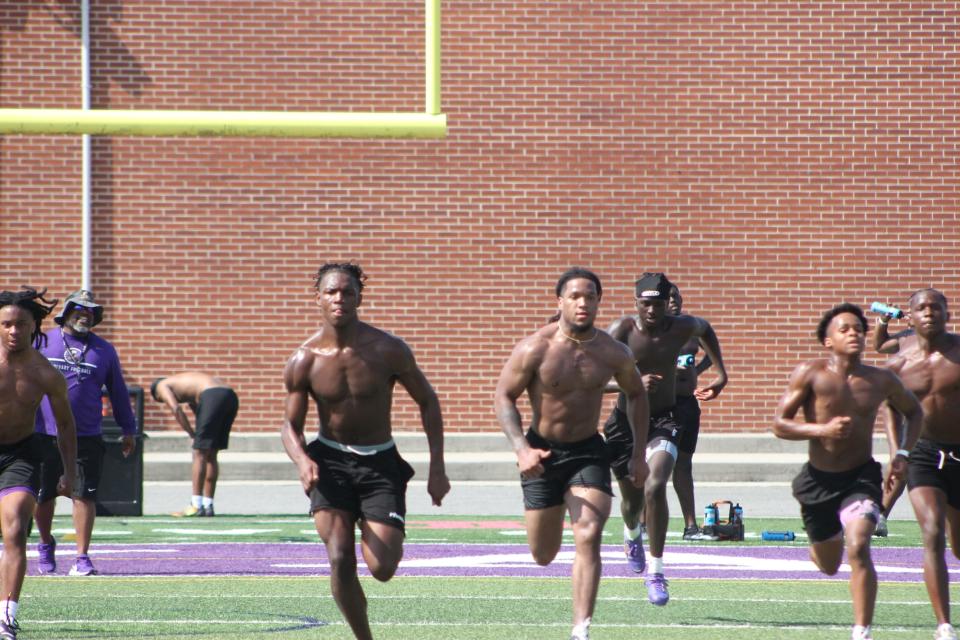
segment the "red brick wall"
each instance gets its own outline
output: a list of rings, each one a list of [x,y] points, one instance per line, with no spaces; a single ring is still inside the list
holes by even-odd
[[[325,260],[358,260],[371,275],[362,317],[407,339],[441,396],[448,430],[496,430],[491,398],[498,370],[515,342],[546,320],[556,306],[551,293],[557,274],[574,263],[595,268],[607,286],[600,321],[604,326],[631,307],[631,282],[643,270],[664,270],[682,286],[688,309],[711,320],[720,337],[731,374],[731,386],[704,411],[706,430],[765,429],[792,367],[819,352],[811,333],[821,311],[841,300],[902,302],[913,288],[933,285],[958,298],[959,9],[943,2],[511,2],[462,0],[445,4],[443,23],[443,103],[450,135],[442,141],[95,138],[93,287],[108,307],[101,333],[117,344],[131,383],[147,384],[158,375],[195,368],[218,373],[236,385],[242,400],[239,430],[276,430],[283,413],[282,366],[294,347],[316,326],[310,275]],[[419,1],[93,1],[92,59],[94,108],[154,108],[420,111],[423,107],[423,9]],[[80,141],[76,137],[8,136],[0,138],[0,286],[43,285],[62,297],[80,282]],[[79,1],[0,0],[0,104],[6,107],[80,107]],[[416,412],[406,398],[398,400],[397,428],[416,428]],[[151,406],[147,428],[173,426]]]

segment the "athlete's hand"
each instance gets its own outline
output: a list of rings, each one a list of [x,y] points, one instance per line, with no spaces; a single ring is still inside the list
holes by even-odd
[[[694,396],[700,401],[708,401],[717,397],[722,389],[722,386],[719,387],[711,384],[710,386],[696,389],[694,392]]]
[[[64,474],[60,476],[57,488],[57,495],[69,497],[72,497],[75,483],[75,476]]]
[[[319,468],[316,462],[305,456],[305,460],[298,464],[299,478],[305,493],[309,494],[311,490],[315,487],[319,480]]]
[[[450,483],[445,471],[441,469],[435,470],[431,468],[429,473],[427,490],[432,499],[433,506],[441,506],[442,499],[450,492]]]
[[[836,416],[824,425],[824,430],[823,437],[833,439],[843,439],[848,437],[852,431],[852,419],[846,416]]]
[[[646,374],[642,376],[643,384],[648,394],[656,392],[660,382],[662,381],[663,376],[658,374]]]
[[[636,488],[642,488],[649,474],[649,468],[646,461],[644,451],[642,455],[638,457],[632,457],[628,465],[628,475],[631,481]]]
[[[518,464],[521,476],[523,479],[540,477],[544,472],[544,468],[541,461],[551,455],[551,451],[527,447],[517,452]]]
[[[121,441],[121,451],[124,458],[128,457],[134,451],[135,447],[135,436],[131,435],[123,435]]]
[[[896,454],[890,461],[888,471],[888,480],[894,482],[903,480],[906,476],[908,464],[908,460],[904,457]]]

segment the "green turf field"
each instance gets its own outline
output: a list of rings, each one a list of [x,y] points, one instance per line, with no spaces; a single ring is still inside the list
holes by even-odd
[[[22,640],[77,638],[228,639],[278,638],[283,640],[352,638],[331,597],[327,578],[283,577],[66,577],[30,577],[26,581],[19,614]],[[660,609],[647,604],[642,578],[615,578],[602,581],[591,637],[595,640],[678,639],[755,640],[848,638],[852,612],[845,581],[796,580],[671,580],[671,603]],[[372,626],[378,638],[401,640],[457,639],[478,640],[568,639],[570,630],[570,581],[566,578],[504,578],[398,577],[385,585],[364,577]],[[96,543],[259,541],[316,541],[310,519],[301,517],[261,516],[186,520],[161,517],[98,519],[92,552],[96,561]],[[874,638],[930,640],[935,626],[922,584],[880,583]],[[520,518],[430,518],[410,516],[409,542],[524,543]],[[876,540],[878,545],[917,546],[920,538],[914,522],[892,522],[890,539]],[[800,530],[796,519],[749,520],[747,533],[767,528]],[[605,536],[610,544],[620,538],[619,519],[612,519]],[[69,519],[57,518],[61,540],[68,539]],[[670,531],[679,531],[680,523],[674,520]]]

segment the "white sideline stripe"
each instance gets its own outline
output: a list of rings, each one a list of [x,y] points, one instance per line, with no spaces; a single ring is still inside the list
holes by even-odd
[[[788,487],[792,484],[788,481],[758,481],[754,482],[724,481],[705,481],[696,483],[697,487],[712,488],[734,488],[746,486],[755,487]],[[293,480],[219,480],[217,486],[250,487],[300,487],[299,481]],[[519,487],[519,480],[456,480],[456,487]],[[191,487],[191,480],[144,481],[144,487]],[[409,486],[426,486],[427,481],[415,479],[409,482]]]
[[[671,602],[712,602],[721,603],[796,604],[800,605],[815,604],[848,606],[851,600],[761,598],[679,597],[671,596]],[[570,596],[542,596],[524,595],[510,596],[488,595],[450,595],[434,594],[429,596],[430,600],[477,601],[523,601],[566,602],[570,601]],[[252,594],[241,595],[219,594],[195,594],[188,597],[192,600],[198,599],[227,600],[247,599],[262,600],[272,599],[295,600],[333,600],[331,595],[312,595],[304,596]],[[367,600],[423,600],[424,595],[368,595]],[[929,606],[929,601],[878,600],[876,604],[886,606]],[[637,602],[637,596],[597,596],[597,602]],[[143,599],[143,594],[111,594],[96,596],[101,600],[120,599]],[[29,594],[22,597],[32,599],[42,599],[46,598],[61,600],[63,596],[59,594]],[[183,600],[183,595],[172,594],[168,595],[151,595],[149,599],[170,599]]]
[[[346,626],[342,620],[322,621],[312,622],[306,619],[243,620],[183,619],[169,620],[147,619],[30,619],[30,624],[43,625],[100,625],[104,624],[195,625],[294,626],[301,626],[306,628],[328,626]],[[489,621],[455,622],[420,621],[387,622],[370,621],[370,627],[475,627],[479,624],[489,627],[570,628],[570,622],[493,622]],[[628,629],[698,629],[709,630],[722,629],[729,630],[730,623],[706,624],[672,623],[666,624],[648,623],[636,624],[593,622],[591,628]],[[763,629],[773,629],[780,633],[794,631],[839,630],[849,631],[850,625],[793,625],[785,627],[781,625],[766,625],[747,623],[738,623],[736,628]],[[883,626],[883,633],[917,633],[915,628],[891,627]]]

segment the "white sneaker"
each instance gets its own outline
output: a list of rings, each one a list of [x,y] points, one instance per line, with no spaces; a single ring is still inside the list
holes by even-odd
[[[945,623],[938,626],[937,630],[934,637],[934,640],[959,640],[955,628],[949,623]]]
[[[854,627],[851,638],[854,640],[873,640],[869,626],[865,628],[861,627]]]

